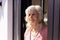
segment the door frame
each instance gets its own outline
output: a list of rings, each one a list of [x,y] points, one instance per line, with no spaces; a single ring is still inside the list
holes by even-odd
[[[13,0],[13,40],[21,40],[21,0]]]
[[[60,11],[59,4],[59,0],[48,0],[48,40],[58,40],[60,36],[59,35],[59,21],[60,23],[59,18],[59,9]],[[14,40],[18,40],[16,39],[21,40],[21,29],[22,31],[21,26],[21,0],[14,0],[14,17],[13,15],[14,19]]]

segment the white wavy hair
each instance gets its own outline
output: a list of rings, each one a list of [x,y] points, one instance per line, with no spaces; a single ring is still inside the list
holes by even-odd
[[[28,7],[27,8],[25,11],[26,15],[25,20],[27,23],[26,27],[27,25],[32,26],[28,24],[28,16],[27,15],[30,9],[36,9],[36,11],[40,14],[38,15],[40,20],[43,19],[43,9],[39,6],[41,5],[32,5]]]

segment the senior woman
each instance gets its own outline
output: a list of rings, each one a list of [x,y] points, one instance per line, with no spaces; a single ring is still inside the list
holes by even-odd
[[[44,17],[43,14],[43,9],[38,5],[32,5],[28,7],[27,8],[25,11],[26,14],[25,19],[27,23],[26,26],[26,30],[24,34],[24,40],[47,40],[47,25],[44,23],[43,18]]]

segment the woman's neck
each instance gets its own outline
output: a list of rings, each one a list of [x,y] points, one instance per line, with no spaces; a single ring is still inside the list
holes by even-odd
[[[41,22],[40,24],[36,24],[33,28],[32,31],[37,31],[39,29],[40,31],[43,27],[43,24]]]
[[[41,30],[45,24],[42,23],[38,24],[40,23],[34,24],[27,23],[28,25],[28,29],[31,31],[36,31],[37,29]]]

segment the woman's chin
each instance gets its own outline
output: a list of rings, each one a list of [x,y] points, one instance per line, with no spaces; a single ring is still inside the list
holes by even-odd
[[[31,21],[28,23],[34,24],[37,22],[35,21]]]
[[[33,21],[29,21],[30,24],[31,22],[31,24],[35,22]]]

